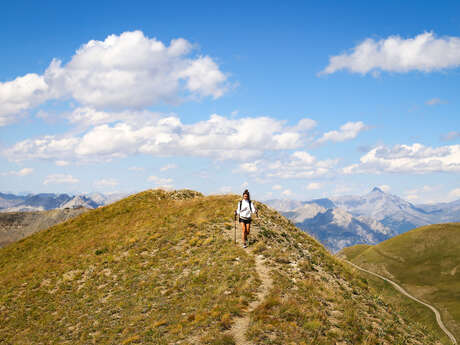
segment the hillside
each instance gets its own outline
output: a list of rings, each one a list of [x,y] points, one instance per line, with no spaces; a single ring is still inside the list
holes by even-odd
[[[7,344],[89,344],[244,344],[248,338],[252,344],[439,344],[434,335],[425,328],[400,316],[398,311],[373,294],[366,282],[330,254],[317,242],[272,209],[256,202],[261,217],[254,222],[249,250],[233,243],[233,213],[238,197],[233,195],[205,197],[196,192],[188,191],[167,192],[156,190],[139,193],[108,206],[89,211],[71,220],[35,234],[0,249],[0,338]]]
[[[33,233],[44,229],[77,216],[88,210],[84,208],[79,208],[77,209],[59,209],[47,211],[23,212],[0,213],[0,247],[1,247],[25,237]]]
[[[413,295],[433,305],[440,310],[444,323],[456,337],[460,340],[460,223],[449,223],[443,224],[426,226],[418,228],[374,246],[345,248],[341,253],[356,264],[381,274],[397,282]]]

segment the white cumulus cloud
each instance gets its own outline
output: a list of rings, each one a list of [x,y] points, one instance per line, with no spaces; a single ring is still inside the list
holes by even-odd
[[[138,109],[160,103],[177,103],[185,98],[209,96],[215,98],[222,96],[227,88],[227,77],[212,58],[208,56],[192,56],[194,46],[184,38],[173,39],[168,45],[154,38],[146,37],[140,30],[109,36],[103,41],[92,40],[80,47],[66,65],[54,58],[43,75],[30,73],[7,82],[0,83],[0,126],[13,122],[19,114],[50,99],[73,99],[84,107],[95,109]],[[71,121],[89,122],[94,125],[103,121],[106,114],[87,111],[83,114],[75,113],[71,116]]]
[[[261,156],[267,151],[274,151],[295,149],[302,146],[306,137],[301,131],[295,132],[282,121],[267,117],[248,117],[237,119],[230,119],[213,113],[209,119],[191,124],[183,124],[179,118],[175,116],[155,118],[147,122],[138,123],[118,122],[114,124],[104,124],[93,127],[81,135],[70,134],[62,137],[52,136],[46,136],[35,139],[28,139],[17,143],[3,152],[10,160],[19,161],[29,159],[47,159],[73,161],[93,161],[108,160],[135,154],[148,154],[154,156],[168,157],[181,155],[185,156],[208,157],[221,160],[232,159],[243,161]]]
[[[347,174],[358,173],[372,173],[376,174],[385,173],[413,173],[417,174],[421,173],[442,172],[460,172],[460,145],[456,145],[436,147],[428,147],[418,143],[411,145],[396,145],[391,148],[381,145],[373,149],[360,158],[360,163],[351,165],[343,168],[343,172]]]
[[[460,37],[447,37],[437,38],[433,32],[426,32],[411,38],[403,38],[397,35],[388,37],[384,39],[376,40],[369,38],[365,40],[350,51],[330,58],[329,64],[320,74],[331,74],[341,70],[347,70],[354,73],[366,74],[370,72],[386,71],[403,73],[416,70],[420,71],[427,72],[449,68],[454,68],[460,66]]]
[[[31,73],[7,82],[0,82],[0,127],[8,124],[17,120],[20,115],[25,111],[45,101],[48,97],[49,87],[42,76]]]
[[[259,167],[258,174],[265,175],[270,178],[293,179],[314,178],[329,175],[327,174],[332,174],[335,168],[338,163],[338,159],[329,159],[319,160],[307,152],[303,151],[296,151],[286,158],[278,160],[260,160],[258,164]]]

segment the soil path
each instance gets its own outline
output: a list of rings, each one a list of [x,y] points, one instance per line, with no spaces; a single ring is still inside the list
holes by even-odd
[[[435,314],[437,322],[439,326],[450,339],[453,345],[457,345],[456,339],[452,333],[447,329],[443,322],[441,318],[440,312],[433,306],[422,301],[410,294],[403,288],[399,285],[393,281],[376,273],[370,271],[360,267],[349,261],[343,260],[358,269],[382,279],[393,285],[397,290],[406,296],[419,303],[431,309]]]
[[[268,294],[270,290],[273,285],[272,279],[269,274],[269,270],[266,264],[262,255],[258,255],[252,254],[255,256],[256,266],[256,270],[259,276],[262,283],[259,287],[259,290],[254,301],[250,303],[248,307],[243,316],[236,319],[229,333],[233,336],[236,345],[254,345],[251,341],[247,340],[246,335],[245,335],[249,325],[250,317],[250,312],[257,308],[263,301]]]

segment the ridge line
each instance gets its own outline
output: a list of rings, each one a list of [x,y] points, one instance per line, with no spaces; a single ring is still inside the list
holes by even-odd
[[[254,256],[256,263],[256,271],[260,278],[262,282],[256,295],[256,299],[250,303],[247,309],[244,313],[245,315],[236,319],[231,328],[229,332],[233,337],[235,341],[235,345],[253,345],[253,343],[246,338],[246,331],[247,331],[250,319],[250,313],[256,309],[260,305],[261,305],[266,296],[268,295],[269,291],[273,285],[273,281],[269,274],[269,270],[262,259],[262,255],[255,255],[252,250],[248,251]]]

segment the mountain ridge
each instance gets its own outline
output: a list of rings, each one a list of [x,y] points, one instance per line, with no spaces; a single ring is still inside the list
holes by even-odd
[[[60,209],[76,207],[96,208],[116,201],[128,195],[127,193],[119,193],[107,194],[97,193],[77,194],[75,195],[63,193],[41,193],[35,194],[19,195],[0,193],[0,212],[19,212],[42,211],[56,209]]]
[[[194,191],[168,191],[154,190],[136,194],[107,206],[89,211],[67,222],[39,232],[0,249],[0,301],[0,335],[9,343],[63,343],[82,344],[141,343],[172,344],[237,344],[237,339],[229,331],[240,317],[249,317],[243,340],[259,344],[333,344],[360,343],[390,345],[404,341],[408,344],[439,344],[435,336],[418,324],[414,324],[372,293],[365,280],[360,279],[339,260],[330,255],[321,244],[297,228],[285,218],[270,208],[255,201],[260,217],[254,219],[250,237],[251,243],[247,251],[233,241],[234,224],[233,215],[239,195],[204,196]],[[276,282],[261,298],[257,293],[263,284],[257,270],[255,256],[262,256],[272,281]],[[254,310],[247,307],[259,298],[261,303]]]
[[[460,200],[447,203],[440,203],[432,205],[415,205],[397,196],[385,192],[378,187],[374,187],[369,193],[360,196],[348,195],[331,198],[315,199],[307,201],[295,201],[271,199],[266,203],[282,212],[298,226],[318,238],[332,251],[338,251],[346,245],[353,245],[361,243],[375,244],[399,234],[420,226],[445,222],[460,221]],[[347,226],[340,226],[332,222],[333,218],[322,214],[329,209],[340,209],[342,213],[346,211],[353,220],[354,228]],[[347,242],[343,235],[346,231],[350,235]],[[317,205],[316,209],[308,205]],[[294,207],[289,210],[289,206]]]

